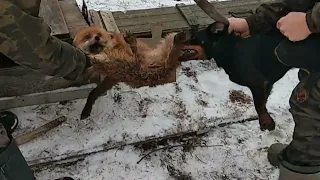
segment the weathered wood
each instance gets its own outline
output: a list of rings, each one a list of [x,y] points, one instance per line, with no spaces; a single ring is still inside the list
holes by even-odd
[[[119,32],[118,26],[117,25],[112,14],[112,12],[108,11],[102,11],[104,12],[100,12],[103,22],[104,26],[107,31],[115,32]]]
[[[88,25],[84,19],[79,9],[75,0],[62,0],[60,1],[59,2],[60,6],[66,22],[68,30],[69,30],[71,38],[74,38],[75,35],[79,30],[80,29],[84,27],[87,27]]]
[[[52,129],[60,125],[68,119],[64,116],[62,116],[45,124],[33,130],[15,138],[17,145],[21,145],[33,140],[43,135],[48,132]]]
[[[185,17],[181,14],[178,8],[174,7],[166,7],[164,8],[159,8],[143,10],[136,10],[124,12],[113,12],[114,19],[120,31],[130,30],[132,32],[142,36],[146,35],[150,35],[151,31],[150,27],[150,23],[164,23],[164,32],[168,32],[177,31],[190,28],[190,22],[186,21]],[[258,7],[262,3],[269,2],[272,0],[250,0],[246,1],[242,0],[236,0],[234,1],[212,2],[221,13],[228,17],[230,17],[229,11],[246,11],[253,10]],[[185,5],[184,8],[188,8],[193,14],[196,18],[200,26],[206,26],[214,21],[206,14],[196,5]]]
[[[151,47],[155,47],[163,38],[162,39],[163,24],[159,23],[155,23],[151,24],[151,29],[152,37],[150,38],[139,38],[137,39],[141,40]]]
[[[80,87],[76,89],[71,88],[71,89],[68,88],[59,90],[49,91],[38,93],[14,97],[8,97],[0,98],[0,110],[10,109],[13,108],[27,106],[45,104],[58,102],[62,101],[79,99],[83,98],[87,98],[88,95],[93,88],[90,86],[91,87],[85,86],[87,87]]]
[[[194,14],[190,9],[189,6],[184,5],[186,4],[180,3],[182,4],[177,4],[176,7],[188,23],[190,26],[194,26],[198,25],[197,18]]]
[[[102,27],[100,28],[105,28],[101,19],[100,14],[99,12],[93,10],[89,10],[89,19],[93,25],[93,26]]]
[[[50,26],[52,32],[50,33],[60,38],[67,38],[69,35],[69,31],[62,12],[59,5],[57,0],[42,0],[40,5],[39,16],[43,18],[46,23]]]

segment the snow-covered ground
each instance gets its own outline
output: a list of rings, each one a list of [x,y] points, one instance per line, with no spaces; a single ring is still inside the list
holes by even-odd
[[[128,143],[138,142],[151,137],[159,137],[185,131],[200,130],[224,123],[241,121],[256,115],[252,101],[241,103],[230,102],[229,91],[236,90],[241,90],[251,97],[250,89],[232,83],[222,69],[217,68],[213,61],[186,62],[177,72],[178,76],[177,83],[168,84],[153,88],[132,89],[122,84],[114,88],[105,96],[97,100],[89,120],[79,121],[81,111],[86,99],[71,101],[64,104],[57,103],[12,109],[21,118],[18,134],[36,127],[63,114],[68,118],[67,122],[40,138],[21,146],[23,154],[29,162],[56,160],[60,160],[67,156],[93,152],[106,148]],[[231,124],[223,127],[216,127],[207,134],[193,140],[201,143],[204,147],[196,147],[189,149],[178,147],[167,150],[161,150],[153,153],[138,164],[139,159],[146,153],[140,148],[132,146],[126,146],[120,149],[114,149],[104,152],[96,153],[69,164],[45,168],[36,171],[37,180],[47,180],[68,175],[80,180],[118,180],[123,179],[128,180],[147,179],[156,180],[179,179],[206,180],[210,179],[221,180],[231,179],[252,180],[266,179],[277,180],[278,170],[270,166],[266,159],[266,148],[275,142],[290,142],[294,124],[288,111],[289,107],[288,101],[292,90],[298,81],[296,69],[290,71],[276,84],[267,104],[267,108],[276,121],[276,130],[261,132],[258,121]],[[107,10],[112,11],[151,8],[165,6],[172,6],[176,3],[192,4],[191,0],[172,1],[168,0],[155,0],[151,1],[139,0],[90,0],[87,6],[92,9]],[[78,4],[82,5],[82,0],[78,0]]]

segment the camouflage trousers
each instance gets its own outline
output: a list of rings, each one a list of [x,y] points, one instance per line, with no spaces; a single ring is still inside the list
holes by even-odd
[[[276,49],[276,53],[279,59],[282,63],[291,67],[300,68],[298,75],[300,81],[293,91],[290,98],[290,111],[293,117],[295,124],[292,141],[282,153],[283,158],[291,164],[302,166],[320,166],[320,35],[314,35],[303,41],[297,42],[290,42],[289,40],[285,40],[279,44],[279,45]]]

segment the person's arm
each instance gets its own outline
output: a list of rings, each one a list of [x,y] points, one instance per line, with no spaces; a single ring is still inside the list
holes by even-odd
[[[316,2],[316,6],[314,0],[279,0],[276,2],[268,3],[260,5],[256,10],[256,13],[246,18],[250,30],[250,34],[263,33],[273,28],[276,28],[276,23],[281,17],[285,16],[290,12],[307,12],[307,20],[309,28],[312,32],[316,32],[320,30],[320,4]]]
[[[26,66],[36,71],[52,76],[64,77],[66,79],[71,80],[75,80],[86,72],[87,68],[90,64],[90,60],[84,53],[73,46],[50,35],[51,31],[50,27],[44,22],[42,18],[32,16],[26,13],[10,1],[4,0],[0,0],[1,4],[0,9],[0,52],[7,56],[20,65]]]
[[[40,8],[40,5],[42,0],[12,0],[10,1],[20,9],[30,15],[35,16],[33,17],[38,17]]]
[[[279,19],[284,16],[290,12],[290,9],[282,2],[274,2],[276,3],[261,4],[256,10],[255,14],[252,15],[246,18],[246,20],[249,26],[250,35],[267,32],[271,29],[276,28],[276,24]]]
[[[311,10],[307,11],[306,16],[307,26],[308,24],[309,30],[313,33],[319,33],[320,31],[320,2],[317,2]]]

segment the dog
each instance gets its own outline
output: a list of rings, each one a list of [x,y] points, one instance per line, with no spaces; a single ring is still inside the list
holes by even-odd
[[[105,78],[101,83],[97,82],[97,87],[91,91],[87,99],[85,106],[82,111],[80,119],[84,119],[90,116],[92,109],[92,107],[97,98],[109,90],[115,85],[122,82],[133,88],[139,88],[145,86],[153,87],[176,81],[176,69],[181,65],[180,58],[181,54],[184,54],[183,59],[189,59],[185,57],[193,56],[194,51],[182,52],[182,44],[186,39],[186,33],[184,32],[168,34],[155,48],[151,48],[137,38],[131,33],[118,33],[108,32],[101,28],[89,27],[79,31],[75,36],[74,45],[88,54],[91,58],[93,62],[92,70],[96,73],[102,74]]]
[[[184,48],[191,48],[197,51],[190,59],[215,59],[217,66],[223,68],[228,75],[231,81],[240,85],[248,87],[251,90],[253,97],[255,109],[258,115],[260,127],[261,131],[267,130],[271,131],[275,129],[275,122],[266,109],[266,104],[270,93],[275,82],[282,78],[291,68],[281,63],[277,58],[275,53],[275,49],[280,42],[286,38],[278,31],[270,31],[269,33],[251,36],[247,38],[242,38],[233,34],[228,34],[228,26],[224,23],[216,21],[205,28],[200,30],[194,29],[189,32],[189,38],[184,43]]]

